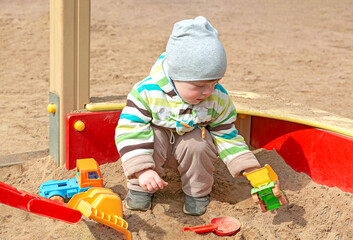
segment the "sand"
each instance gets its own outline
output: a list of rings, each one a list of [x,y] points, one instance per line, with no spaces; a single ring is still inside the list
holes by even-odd
[[[122,102],[134,83],[145,77],[153,63],[163,50],[174,23],[182,19],[205,15],[218,30],[228,56],[228,69],[222,83],[232,94],[237,108],[261,110],[307,118],[348,129],[353,129],[352,77],[353,73],[353,5],[351,1],[256,1],[151,1],[92,0],[91,39],[91,102]],[[262,165],[269,163],[280,177],[281,188],[290,202],[287,206],[264,213],[260,212],[251,199],[249,182],[245,178],[233,179],[220,161],[216,163],[215,182],[211,196],[211,203],[206,214],[200,217],[188,216],[182,213],[183,197],[177,172],[170,171],[165,178],[170,186],[154,194],[152,210],[145,212],[137,212],[124,209],[124,218],[128,223],[134,239],[212,239],[221,238],[213,233],[202,235],[181,231],[182,227],[208,224],[213,217],[226,215],[235,217],[242,223],[241,230],[235,235],[221,239],[353,239],[353,229],[351,213],[353,205],[352,194],[316,184],[307,175],[293,171],[276,152],[258,149],[253,150]],[[24,163],[0,168],[0,180],[14,187],[36,194],[41,183],[51,179],[67,179],[74,177],[74,171],[68,171],[63,167],[57,167],[48,153],[49,141],[48,114],[46,110],[49,92],[49,1],[39,0],[26,1],[14,0],[1,0],[0,5],[0,95],[0,163]],[[71,225],[25,212],[2,204],[0,208],[0,239],[121,239],[121,235],[115,230],[84,217],[79,225]],[[105,184],[124,200],[127,192],[120,162],[100,166]]]

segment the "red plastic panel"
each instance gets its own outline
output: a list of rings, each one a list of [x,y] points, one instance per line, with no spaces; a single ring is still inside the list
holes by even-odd
[[[69,114],[66,118],[66,168],[69,170],[75,168],[77,159],[88,158],[94,158],[99,165],[109,162],[116,162],[120,157],[116,149],[114,137],[117,124],[120,117],[121,111],[107,111],[105,112],[90,112]],[[84,131],[79,132],[74,129],[74,124],[80,119],[85,125]]]
[[[255,148],[263,148],[269,150],[275,149],[285,161],[289,165],[297,172],[303,172],[310,176],[314,182],[331,187],[335,186],[346,192],[353,193],[353,156],[352,152],[353,146],[353,139],[349,137],[332,132],[300,124],[279,120],[260,117],[252,117],[251,130],[251,145]]]

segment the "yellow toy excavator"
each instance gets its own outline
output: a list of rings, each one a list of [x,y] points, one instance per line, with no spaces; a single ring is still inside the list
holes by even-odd
[[[127,231],[128,223],[123,219],[123,215],[122,204],[121,199],[114,193],[109,189],[104,188],[94,187],[85,192],[74,195],[68,203],[69,207],[77,210],[87,217],[101,223],[113,228],[118,231],[124,234],[126,240],[132,240],[131,232]]]

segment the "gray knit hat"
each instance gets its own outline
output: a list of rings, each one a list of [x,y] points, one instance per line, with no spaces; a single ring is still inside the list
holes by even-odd
[[[206,18],[200,16],[194,19],[189,19],[178,22],[175,24],[173,30],[166,47],[166,61],[168,72],[168,74],[172,80],[185,81],[196,81],[220,79],[224,76],[227,63],[225,51],[222,44],[219,39],[217,30],[213,28]]]

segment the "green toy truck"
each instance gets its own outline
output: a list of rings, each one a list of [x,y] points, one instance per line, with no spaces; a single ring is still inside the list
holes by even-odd
[[[267,163],[264,167],[256,170],[249,173],[242,174],[247,177],[247,178],[251,183],[253,187],[251,191],[251,194],[254,201],[259,207],[262,212],[266,212],[266,211],[278,208],[287,204],[287,200],[284,195],[281,191],[277,182],[278,178],[277,174],[273,170]]]

